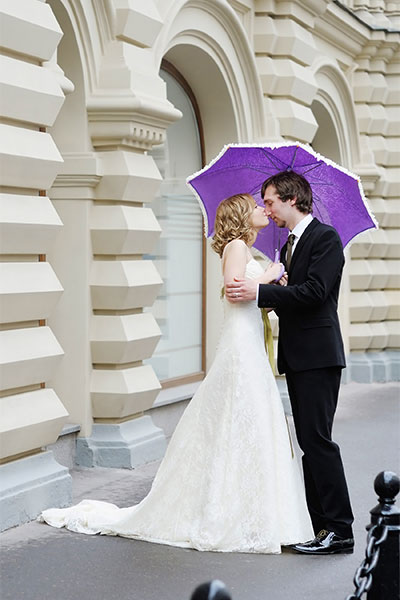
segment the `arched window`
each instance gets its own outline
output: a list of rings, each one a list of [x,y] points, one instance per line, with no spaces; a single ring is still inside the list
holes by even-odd
[[[162,229],[160,240],[152,255],[147,257],[153,260],[164,282],[159,295],[151,309],[162,331],[162,337],[151,359],[145,361],[151,364],[164,387],[185,383],[202,378],[204,373],[205,353],[203,327],[205,320],[205,250],[202,215],[196,200],[186,184],[187,176],[202,168],[202,138],[197,106],[189,86],[172,65],[164,61],[160,73],[167,85],[167,97],[183,114],[182,118],[168,128],[166,141],[163,145],[154,147],[151,153],[163,177],[159,192],[151,205]]]

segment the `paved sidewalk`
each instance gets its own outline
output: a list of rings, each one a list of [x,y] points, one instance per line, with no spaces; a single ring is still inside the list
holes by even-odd
[[[342,386],[334,436],[341,447],[356,519],[355,524],[356,549],[354,555],[311,557],[284,553],[280,555],[263,555],[204,553],[115,537],[79,535],[34,522],[7,531],[0,535],[2,565],[1,600],[189,600],[191,592],[199,583],[215,578],[223,580],[229,588],[235,600],[343,600],[353,591],[352,578],[364,555],[366,535],[365,527],[369,521],[369,510],[377,503],[372,481],[381,470],[392,470],[399,474],[400,386],[394,383],[368,385],[352,383]],[[133,471],[104,469],[77,470],[73,471],[75,502],[85,497],[114,502],[123,507],[137,503],[148,491],[158,465],[154,463]]]

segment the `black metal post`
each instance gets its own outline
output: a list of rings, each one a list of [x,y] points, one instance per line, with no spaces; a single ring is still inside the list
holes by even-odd
[[[382,523],[382,529],[387,526],[387,536],[380,546],[380,552],[378,560],[372,574],[372,584],[367,596],[367,600],[400,600],[400,569],[399,556],[400,534],[400,510],[395,504],[395,498],[400,488],[400,479],[394,472],[384,471],[377,475],[374,482],[374,489],[378,496],[379,503],[371,511],[371,524],[366,528],[369,529],[378,523]]]
[[[222,581],[218,580],[214,580],[200,585],[194,590],[190,600],[232,600],[231,596],[228,591],[225,585]]]

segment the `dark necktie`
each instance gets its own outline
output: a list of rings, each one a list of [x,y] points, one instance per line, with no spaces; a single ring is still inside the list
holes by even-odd
[[[296,236],[293,234],[289,234],[287,242],[287,247],[286,266],[286,270],[288,271],[290,267],[292,256],[293,247]]]

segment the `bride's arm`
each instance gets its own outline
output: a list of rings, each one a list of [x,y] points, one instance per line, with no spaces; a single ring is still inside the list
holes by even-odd
[[[257,299],[258,284],[272,283],[279,277],[283,269],[283,265],[280,263],[271,263],[260,277],[256,279],[245,279],[242,277],[234,277],[234,281],[228,282],[225,281],[225,290],[226,298],[231,302],[238,302],[249,301]],[[282,285],[286,284],[285,276],[284,274],[279,283]]]
[[[247,261],[247,252],[248,252],[246,244],[241,240],[237,239],[229,242],[225,248],[223,256],[222,267],[224,279],[224,287],[233,282],[235,278],[244,279]]]

